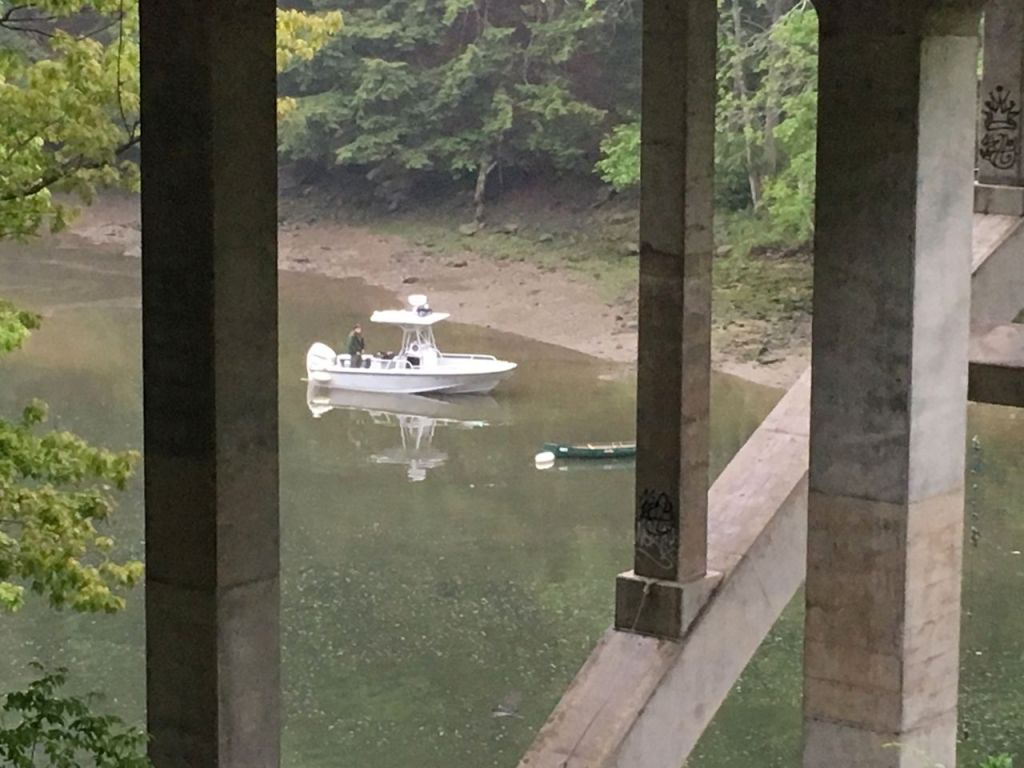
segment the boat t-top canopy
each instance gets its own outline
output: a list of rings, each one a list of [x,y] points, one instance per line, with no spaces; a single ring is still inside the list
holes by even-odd
[[[416,294],[408,297],[410,309],[394,310],[382,310],[374,311],[370,318],[371,322],[396,325],[408,327],[413,326],[431,326],[450,317],[449,313],[435,312],[428,307],[426,295]]]
[[[413,310],[377,310],[371,315],[370,322],[406,326],[430,326],[446,319],[450,316],[449,313],[437,312],[432,311],[428,314],[420,314]]]

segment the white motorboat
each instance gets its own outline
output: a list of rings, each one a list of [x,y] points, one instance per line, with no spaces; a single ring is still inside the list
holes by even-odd
[[[437,347],[433,331],[434,325],[448,318],[449,313],[431,311],[424,295],[413,295],[408,298],[410,308],[398,310],[377,310],[370,317],[371,322],[396,326],[402,329],[401,347],[395,355],[363,355],[359,366],[354,366],[351,356],[346,353],[337,353],[327,345],[319,342],[313,344],[305,355],[308,380],[323,386],[367,392],[403,394],[454,394],[487,393],[516,369],[516,363],[500,360],[491,355],[442,353]]]

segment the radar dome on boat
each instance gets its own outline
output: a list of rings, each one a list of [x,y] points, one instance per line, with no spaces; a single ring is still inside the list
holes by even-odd
[[[407,297],[408,302],[413,309],[427,304],[427,299],[426,295],[420,294],[414,294]]]

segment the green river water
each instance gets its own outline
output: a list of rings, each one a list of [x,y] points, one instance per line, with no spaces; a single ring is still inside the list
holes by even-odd
[[[531,459],[544,439],[611,440],[631,437],[634,421],[633,381],[616,367],[563,349],[484,329],[452,324],[437,331],[442,349],[488,352],[520,362],[521,369],[489,399],[474,399],[440,414],[410,406],[406,415],[343,407],[312,416],[302,378],[304,350],[313,339],[339,344],[353,321],[395,301],[390,295],[355,282],[287,274],[281,276],[281,509],[283,589],[284,765],[291,767],[474,768],[513,766],[611,618],[614,575],[630,565],[632,476],[629,465],[537,471]],[[0,362],[0,412],[9,415],[34,396],[49,402],[53,423],[113,449],[141,447],[139,261],[116,254],[41,246],[0,249],[0,295],[44,314],[44,325],[26,348]],[[961,765],[974,766],[983,754],[1008,751],[1024,760],[1024,450],[1024,416],[1009,409],[970,406],[968,524],[977,532],[967,546],[964,587]],[[124,615],[99,617],[57,614],[33,602],[19,616],[0,619],[0,691],[26,682],[30,659],[71,667],[77,689],[105,691],[108,708],[138,722],[143,710],[143,594],[138,591]],[[702,741],[690,765],[705,768],[799,765],[801,608],[799,596],[767,640]],[[720,375],[713,388],[713,472],[724,466],[781,394]],[[142,553],[142,479],[137,478],[122,499],[116,530],[126,554]],[[370,327],[369,348],[394,348],[396,338]]]

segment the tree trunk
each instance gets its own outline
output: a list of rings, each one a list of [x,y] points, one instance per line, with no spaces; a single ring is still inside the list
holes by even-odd
[[[740,105],[742,118],[746,161],[751,198],[754,208],[759,207],[762,199],[762,177],[755,156],[753,140],[758,128],[751,102],[746,80],[745,66],[746,52],[745,48],[740,4],[739,0],[732,0],[732,16],[735,39],[736,52],[733,63],[734,92]]]
[[[475,219],[478,223],[483,221],[484,216],[487,179],[497,164],[488,153],[482,157],[478,170],[474,194]]]

